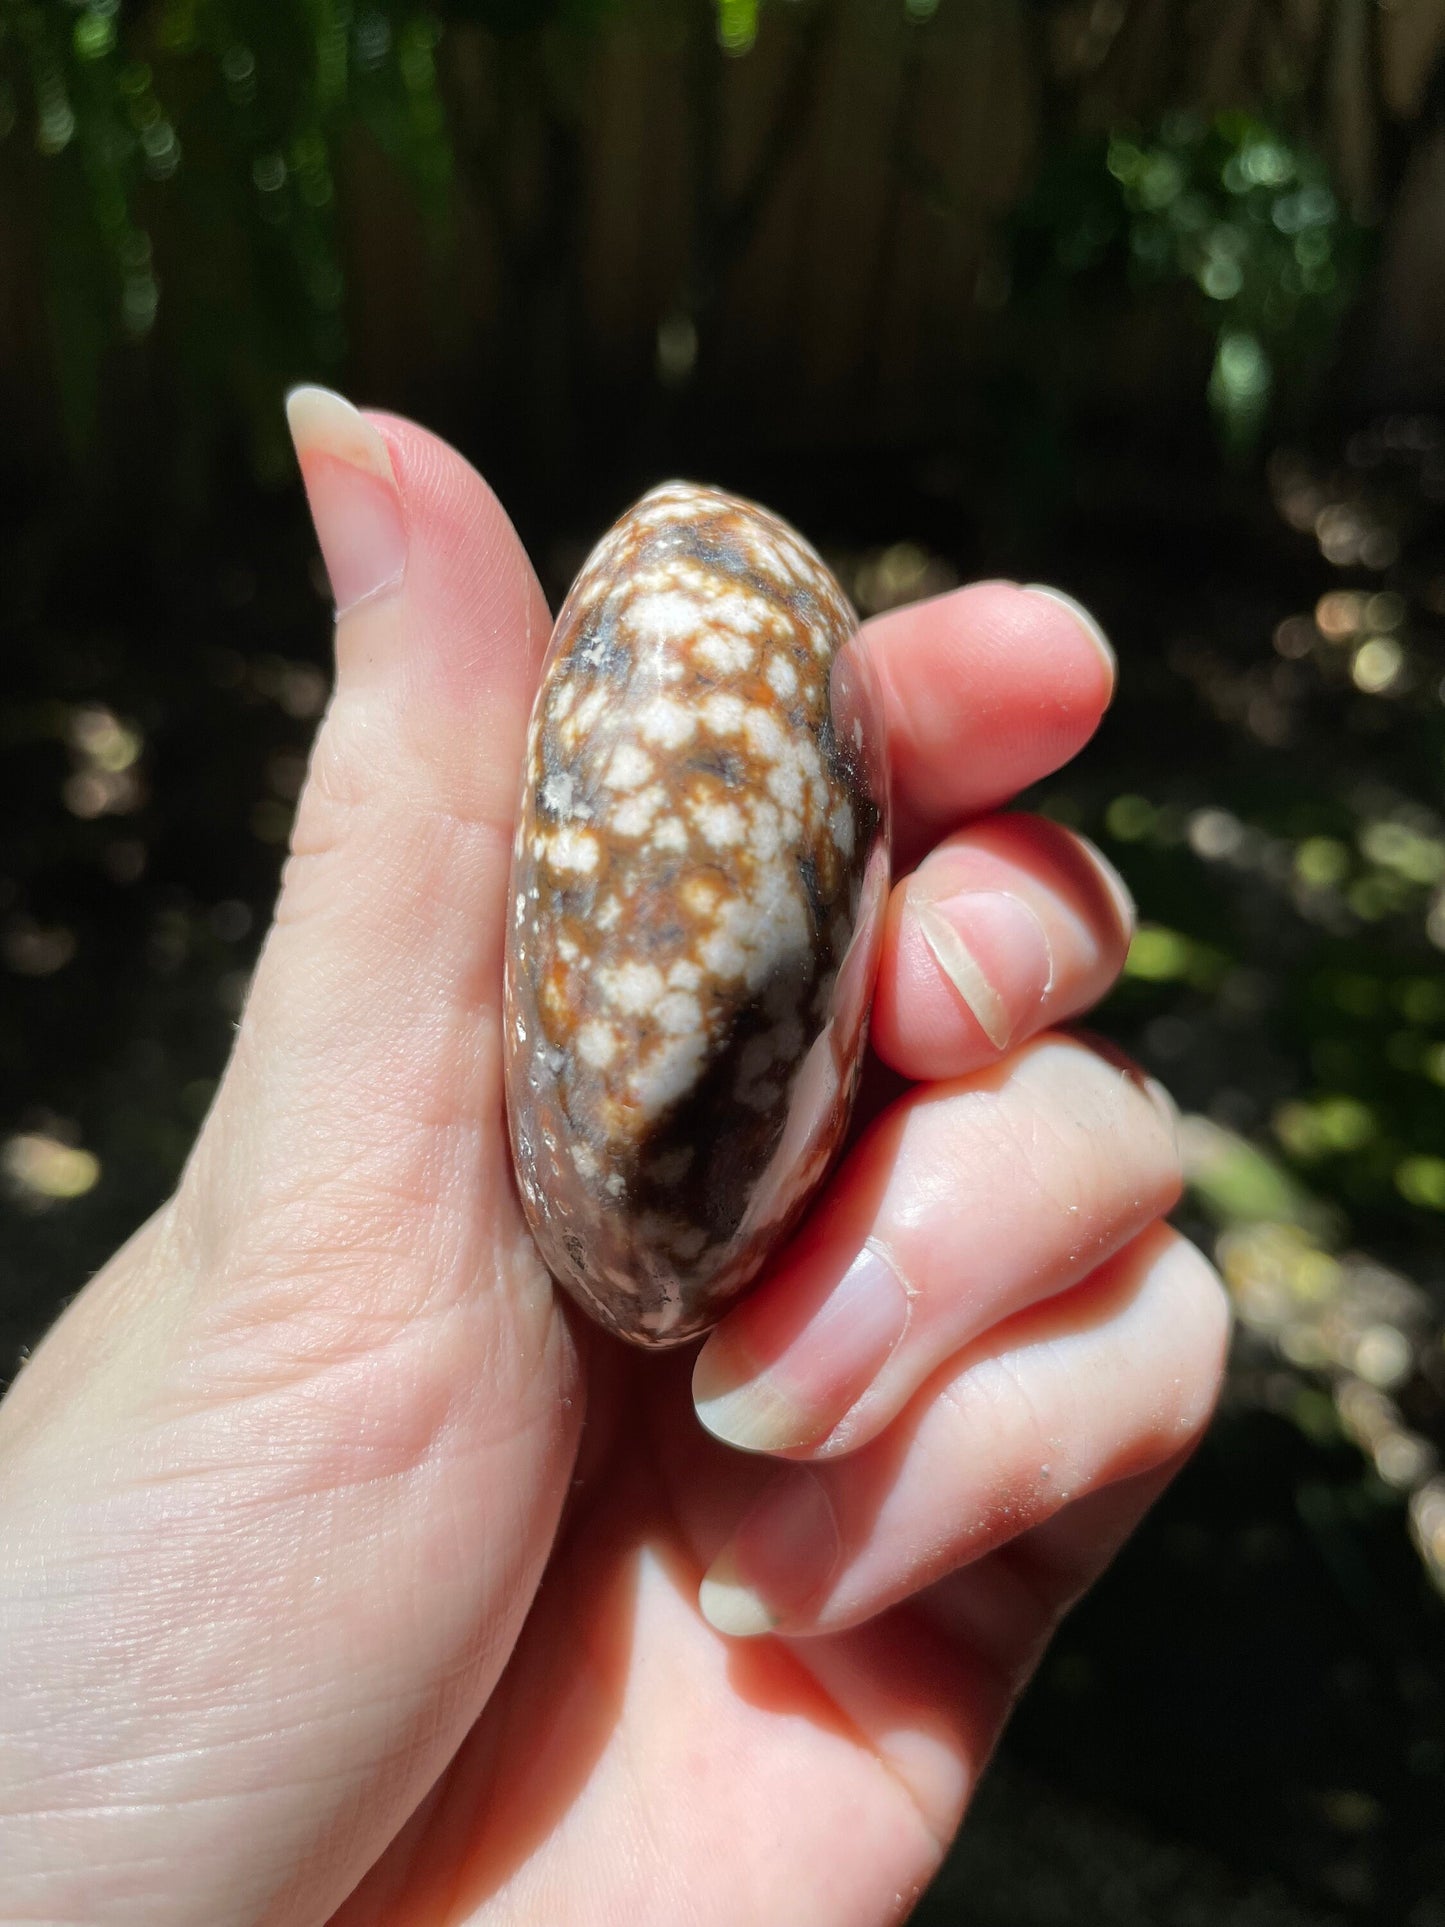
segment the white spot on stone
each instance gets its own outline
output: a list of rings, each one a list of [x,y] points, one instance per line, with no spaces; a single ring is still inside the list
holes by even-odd
[[[781,700],[788,700],[796,691],[799,684],[796,669],[790,658],[781,654],[775,654],[770,657],[765,672],[765,679]]]
[[[686,827],[680,818],[670,815],[657,824],[650,839],[652,848],[663,853],[682,853],[687,850],[689,839]]]
[[[661,496],[655,500],[648,499],[633,512],[628,521],[645,527],[657,527],[676,522],[693,520],[700,510],[711,506],[707,497],[689,491],[686,495]]]
[[[611,829],[618,835],[625,837],[641,837],[648,831],[657,812],[665,800],[665,792],[661,786],[655,784],[637,794],[627,797],[612,809],[608,818]]]
[[[697,996],[682,990],[670,990],[658,1000],[654,1014],[660,1030],[671,1035],[681,1035],[702,1029],[702,1012]]]
[[[781,1087],[770,1079],[747,1086],[736,1093],[738,1100],[746,1106],[759,1112],[765,1112],[771,1109],[778,1101],[782,1094]]]
[[[574,745],[588,734],[601,715],[607,703],[610,693],[605,686],[593,690],[583,699],[561,725],[559,735],[569,747]]]
[[[618,1034],[612,1025],[600,1020],[591,1020],[581,1026],[577,1034],[576,1046],[577,1054],[586,1065],[599,1070],[607,1068],[616,1056],[619,1046]]]
[[[571,814],[573,801],[574,783],[570,772],[555,772],[546,779],[541,788],[541,801],[550,809],[564,818]]]
[[[680,1182],[686,1175],[693,1162],[695,1153],[693,1146],[683,1146],[660,1155],[645,1166],[646,1177],[661,1185],[670,1185]]]
[[[855,824],[852,807],[847,797],[840,797],[830,816],[830,829],[834,845],[845,859],[851,857],[855,844]]]
[[[777,716],[771,710],[753,704],[747,710],[744,724],[747,741],[754,754],[765,760],[776,761],[785,753],[787,739]]]
[[[721,892],[717,884],[704,877],[691,876],[681,886],[680,895],[684,907],[699,917],[708,917],[715,911]]]
[[[675,588],[661,592],[635,596],[627,607],[626,622],[642,643],[660,646],[685,641],[696,633],[702,623],[702,613],[698,600],[684,591]]]
[[[709,605],[707,613],[711,621],[746,636],[754,636],[773,627],[778,615],[774,605],[765,597],[745,587],[733,584],[715,596]]]
[[[670,987],[688,990],[696,989],[702,982],[703,974],[697,963],[685,958],[678,958],[669,968],[667,974],[667,982]]]
[[[627,1014],[640,1015],[652,1009],[663,994],[664,982],[661,970],[655,965],[628,958],[619,964],[598,972],[597,979],[608,1002]]]
[[[771,804],[760,799],[751,806],[750,823],[747,841],[750,854],[759,862],[769,862],[777,857],[783,846],[783,820],[779,811]]]
[[[607,787],[621,791],[634,790],[651,778],[654,765],[647,753],[634,743],[623,742],[615,749],[602,780]]]
[[[763,867],[748,895],[728,899],[719,909],[712,930],[698,944],[698,954],[705,968],[723,979],[742,977],[750,990],[755,990],[773,974],[779,964],[806,954],[811,943],[808,917],[791,866],[775,863]]]
[[[600,1163],[594,1151],[588,1145],[579,1143],[572,1146],[570,1152],[571,1161],[579,1175],[587,1182],[595,1181],[600,1172]]]
[[[564,826],[553,832],[546,842],[546,855],[550,867],[559,874],[590,874],[595,871],[599,858],[599,849],[596,837],[591,832]]]
[[[700,1033],[694,1032],[669,1038],[659,1044],[640,1061],[628,1082],[628,1093],[647,1119],[654,1118],[683,1097],[696,1081],[705,1054],[705,1039]]]
[[[766,776],[766,790],[783,810],[796,818],[801,814],[804,803],[804,776],[797,756],[791,756],[774,764]]]
[[[642,738],[666,750],[677,750],[690,740],[696,728],[696,718],[687,706],[665,695],[658,695],[642,706],[637,717],[638,731]]]
[[[695,601],[705,599],[712,585],[713,575],[693,558],[673,554],[665,556],[659,561],[634,567],[628,581],[629,603],[654,594],[669,594],[682,591],[690,594]]]
[[[734,735],[742,728],[746,707],[740,697],[727,692],[715,691],[706,698],[701,707],[701,715],[705,727],[715,735]]]
[[[788,586],[792,585],[795,579],[792,561],[781,544],[766,528],[755,525],[748,532],[745,545],[750,562],[764,575],[775,582]]]
[[[725,630],[705,630],[692,645],[692,655],[698,663],[720,675],[740,674],[752,667],[756,657],[756,647],[743,637]]]
[[[621,904],[617,896],[608,896],[599,907],[594,916],[594,925],[599,931],[606,932],[614,928],[620,919],[622,912]]]
[[[734,1096],[744,1104],[761,1112],[770,1109],[781,1095],[781,1087],[776,1078],[766,1076],[776,1063],[789,1067],[801,1056],[804,1037],[802,1024],[795,1014],[787,1014],[770,1029],[750,1039],[740,1055],[734,1086]]]
[[[746,823],[741,809],[733,803],[701,799],[689,803],[689,813],[706,842],[714,848],[722,849],[734,847],[743,842],[746,834]]]

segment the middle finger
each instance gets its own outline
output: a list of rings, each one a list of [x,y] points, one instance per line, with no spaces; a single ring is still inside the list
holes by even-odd
[[[1088,840],[1040,817],[1015,812],[978,822],[939,845],[892,893],[872,1009],[871,1045],[879,1057],[907,1078],[933,1082],[974,1071],[1026,1037],[1077,1015],[1104,996],[1123,964],[1135,922],[1132,900],[1116,871]]]

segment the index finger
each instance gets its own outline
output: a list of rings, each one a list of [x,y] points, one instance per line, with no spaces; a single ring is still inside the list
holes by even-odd
[[[1069,761],[1092,736],[1113,694],[1116,666],[1112,650],[1092,617],[1067,595],[1048,588],[990,580],[880,615],[864,625],[863,636],[881,686],[892,773],[897,844],[907,858],[965,818],[994,807]]]

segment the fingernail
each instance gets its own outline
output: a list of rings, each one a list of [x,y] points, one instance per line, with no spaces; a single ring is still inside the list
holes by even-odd
[[[721,1441],[748,1452],[774,1452],[817,1443],[829,1435],[870,1386],[898,1344],[908,1323],[910,1304],[906,1288],[891,1263],[866,1245],[779,1355],[762,1368],[748,1342],[747,1312],[717,1330],[701,1351],[694,1367],[693,1394],[701,1424]]]
[[[381,435],[348,400],[319,386],[293,388],[286,401],[288,423],[305,483],[315,529],[329,577],[338,618],[363,601],[401,582],[406,565],[406,532],[389,453]]]
[[[1109,675],[1111,692],[1117,680],[1117,656],[1106,635],[1094,616],[1077,600],[1065,592],[1050,585],[1023,584],[1026,593],[1046,598],[1069,612],[1088,636],[1105,665]]]
[[[1138,918],[1137,907],[1132,894],[1120,873],[1096,845],[1086,838],[1078,837],[1079,845],[1091,861],[1118,915],[1121,930],[1128,937],[1132,937]]]
[[[719,1632],[736,1637],[754,1637],[770,1632],[808,1605],[829,1581],[838,1562],[840,1542],[836,1518],[822,1482],[810,1470],[790,1469],[761,1497],[705,1574],[699,1589],[699,1606],[704,1618]]]
[[[909,891],[908,902],[923,938],[939,967],[977,1021],[988,1040],[998,1051],[1006,1048],[1021,1024],[1036,1013],[1053,980],[1053,956],[1048,936],[1038,916],[1024,900],[1006,891],[966,891],[936,902],[920,891]]]

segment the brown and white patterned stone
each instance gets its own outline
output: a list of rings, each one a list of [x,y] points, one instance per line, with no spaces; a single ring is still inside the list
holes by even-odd
[[[519,1187],[535,1238],[553,1274],[602,1323],[640,1345],[672,1346],[708,1328],[793,1227],[821,1181],[851,1117],[888,890],[887,793],[878,698],[846,598],[817,554],[777,517],[714,489],[675,483],[651,491],[601,541],[574,584],[557,622],[532,716],[512,872],[505,1005],[508,1116]]]

